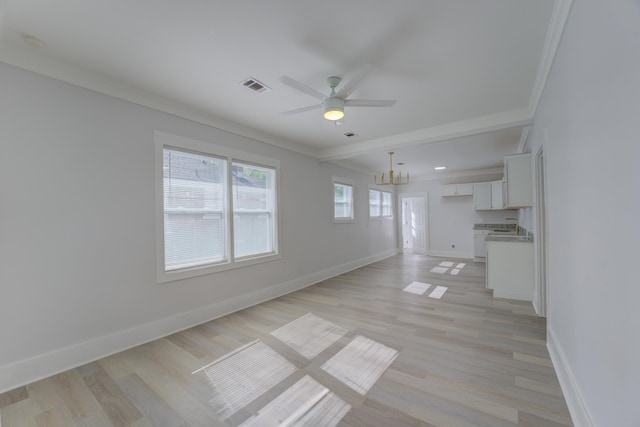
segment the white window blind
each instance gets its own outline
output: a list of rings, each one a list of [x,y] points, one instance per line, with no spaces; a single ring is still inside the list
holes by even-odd
[[[165,148],[163,154],[164,235],[165,269],[167,271],[226,261],[228,257],[226,239],[226,176],[226,160],[212,156]]]
[[[380,217],[380,208],[381,198],[380,191],[369,189],[369,217]]]
[[[391,192],[381,191],[381,215],[384,216],[392,216],[392,196]]]
[[[234,235],[234,257],[239,258],[274,253],[275,216],[276,218],[275,169],[235,162],[232,165],[232,176],[233,184],[232,188]]]
[[[349,220],[354,218],[353,213],[353,186],[344,183],[334,182],[334,219],[341,220]]]
[[[369,214],[370,218],[388,217],[392,216],[392,193],[385,191],[370,189],[369,192]]]

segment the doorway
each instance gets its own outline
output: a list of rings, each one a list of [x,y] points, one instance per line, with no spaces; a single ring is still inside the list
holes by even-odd
[[[537,261],[537,282],[538,316],[547,318],[547,273],[546,226],[546,198],[545,175],[544,158],[543,147],[541,146],[537,153],[535,158],[536,186],[536,220],[537,226],[536,231],[537,251],[536,249]]]
[[[400,194],[400,204],[401,210],[400,214],[401,222],[401,233],[402,243],[401,247],[404,252],[418,253],[427,255],[428,251],[428,241],[427,232],[428,228],[427,201],[428,199],[426,194]]]

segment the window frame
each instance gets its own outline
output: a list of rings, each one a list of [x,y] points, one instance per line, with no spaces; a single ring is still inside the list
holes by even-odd
[[[381,189],[376,187],[370,186],[369,189],[369,220],[373,221],[382,220],[389,220],[393,219],[393,205],[394,207],[393,198],[393,192]],[[371,201],[370,196],[371,192],[376,192],[378,195],[377,215],[371,215]],[[384,214],[383,193],[388,194],[390,203],[389,208],[390,213],[387,215]]]
[[[332,217],[332,223],[351,223],[355,222],[355,180],[334,176],[333,175],[331,185],[331,195]],[[350,202],[351,212],[351,217],[336,217],[336,211],[335,188],[335,184],[351,187],[351,198]]]
[[[202,141],[158,131],[155,131],[153,137],[155,148],[155,218],[156,240],[156,274],[158,283],[164,283],[262,263],[282,258],[280,251],[281,216],[279,212],[280,204],[280,164],[279,160],[258,155]],[[225,190],[227,210],[225,214],[225,244],[229,255],[227,260],[219,262],[166,271],[165,266],[164,207],[163,166],[163,154],[165,148],[194,153],[223,159],[226,163],[227,183]],[[232,167],[233,163],[274,169],[275,173],[274,186],[275,196],[273,211],[273,251],[266,253],[236,257],[234,253],[234,212],[232,196]]]

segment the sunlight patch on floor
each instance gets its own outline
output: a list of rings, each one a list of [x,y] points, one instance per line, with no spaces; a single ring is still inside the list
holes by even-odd
[[[328,389],[307,375],[300,380],[261,409],[258,414],[247,419],[241,426],[246,427],[285,426],[315,426],[332,427],[337,425],[350,408],[348,404],[338,397]]]
[[[438,286],[428,295],[430,298],[441,299],[444,294],[447,291],[448,287],[442,286]]]
[[[347,330],[310,313],[308,313],[303,316],[270,333],[308,359],[311,360],[347,333]]]
[[[210,401],[220,417],[227,418],[283,380],[297,369],[293,365],[272,349],[260,341],[255,341],[249,345],[228,354],[204,368],[215,393]]]
[[[398,352],[391,348],[370,339],[358,335],[355,339],[320,367],[363,396],[383,374],[397,356]]]
[[[423,295],[431,286],[431,284],[419,282],[414,281],[403,289],[403,291],[419,295]]]

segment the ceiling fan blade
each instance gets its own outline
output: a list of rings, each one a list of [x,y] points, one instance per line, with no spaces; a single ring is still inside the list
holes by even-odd
[[[298,91],[309,95],[313,97],[323,101],[327,96],[316,90],[290,77],[286,76],[283,76],[278,80],[282,83]]]
[[[390,107],[396,104],[396,100],[387,100],[365,99],[346,99],[345,102],[345,106],[356,107]]]
[[[321,105],[323,104],[316,104],[318,105],[314,105],[306,107],[296,109],[287,111],[280,113],[283,116],[289,116],[304,112],[313,110],[318,109],[323,106]]]
[[[359,70],[356,73],[349,81],[345,83],[337,93],[336,96],[343,99],[349,96],[362,81],[369,75],[377,70],[377,67],[370,64],[367,64]]]

